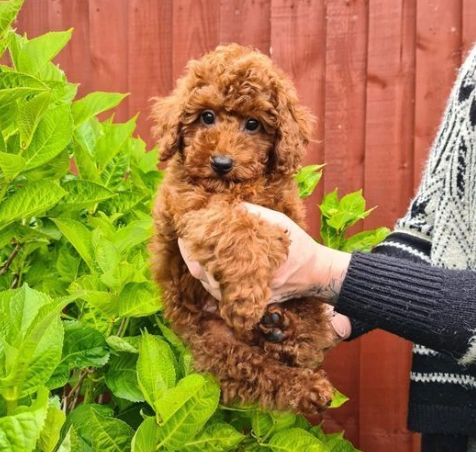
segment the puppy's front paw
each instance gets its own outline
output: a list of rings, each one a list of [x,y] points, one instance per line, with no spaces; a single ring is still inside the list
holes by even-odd
[[[251,287],[237,287],[232,291],[225,290],[223,299],[220,305],[220,313],[223,319],[237,332],[251,331],[260,321],[263,315],[266,303],[270,296],[270,289],[261,287],[258,285]]]

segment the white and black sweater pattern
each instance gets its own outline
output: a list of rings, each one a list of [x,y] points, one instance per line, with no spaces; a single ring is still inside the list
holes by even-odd
[[[460,71],[448,103],[443,120],[430,154],[420,187],[405,217],[398,221],[395,230],[374,252],[449,269],[465,269],[476,270],[476,46],[466,60]],[[427,433],[449,433],[476,436],[476,331],[474,331],[466,352],[457,362],[449,357],[420,345],[414,345],[410,388],[409,429]],[[372,325],[353,320],[353,339],[371,329]]]

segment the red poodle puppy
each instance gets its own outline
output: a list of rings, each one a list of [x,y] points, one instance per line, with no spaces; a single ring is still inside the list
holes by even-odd
[[[186,73],[169,97],[157,100],[154,110],[156,129],[162,160],[170,160],[154,209],[154,234],[151,246],[153,276],[164,290],[165,312],[174,329],[192,349],[196,370],[211,372],[220,380],[224,403],[257,401],[264,408],[289,409],[302,414],[314,414],[328,405],[333,396],[333,388],[323,371],[316,368],[323,359],[323,352],[333,344],[333,335],[326,309],[317,300],[303,299],[285,302],[267,309],[273,272],[286,260],[289,240],[285,230],[264,221],[244,208],[242,202],[255,203],[283,213],[303,225],[304,211],[293,175],[299,168],[314,118],[299,102],[293,84],[283,72],[276,68],[268,57],[251,49],[232,44],[220,47],[201,58],[188,64]],[[178,238],[185,242],[192,258],[205,267],[220,284],[222,300],[216,301],[190,273],[179,251]],[[275,325],[286,335],[273,335]]]

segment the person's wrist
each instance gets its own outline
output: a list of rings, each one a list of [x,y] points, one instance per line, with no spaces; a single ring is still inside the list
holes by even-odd
[[[315,256],[315,260],[310,280],[310,289],[314,295],[324,302],[333,306],[336,305],[349,265],[351,257],[350,253],[339,251],[320,245]]]

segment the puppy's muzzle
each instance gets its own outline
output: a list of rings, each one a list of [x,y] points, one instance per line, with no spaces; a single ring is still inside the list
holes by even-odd
[[[228,173],[232,170],[234,164],[233,160],[229,157],[224,155],[217,155],[212,158],[211,162],[211,166],[214,171],[220,176],[224,175]]]

